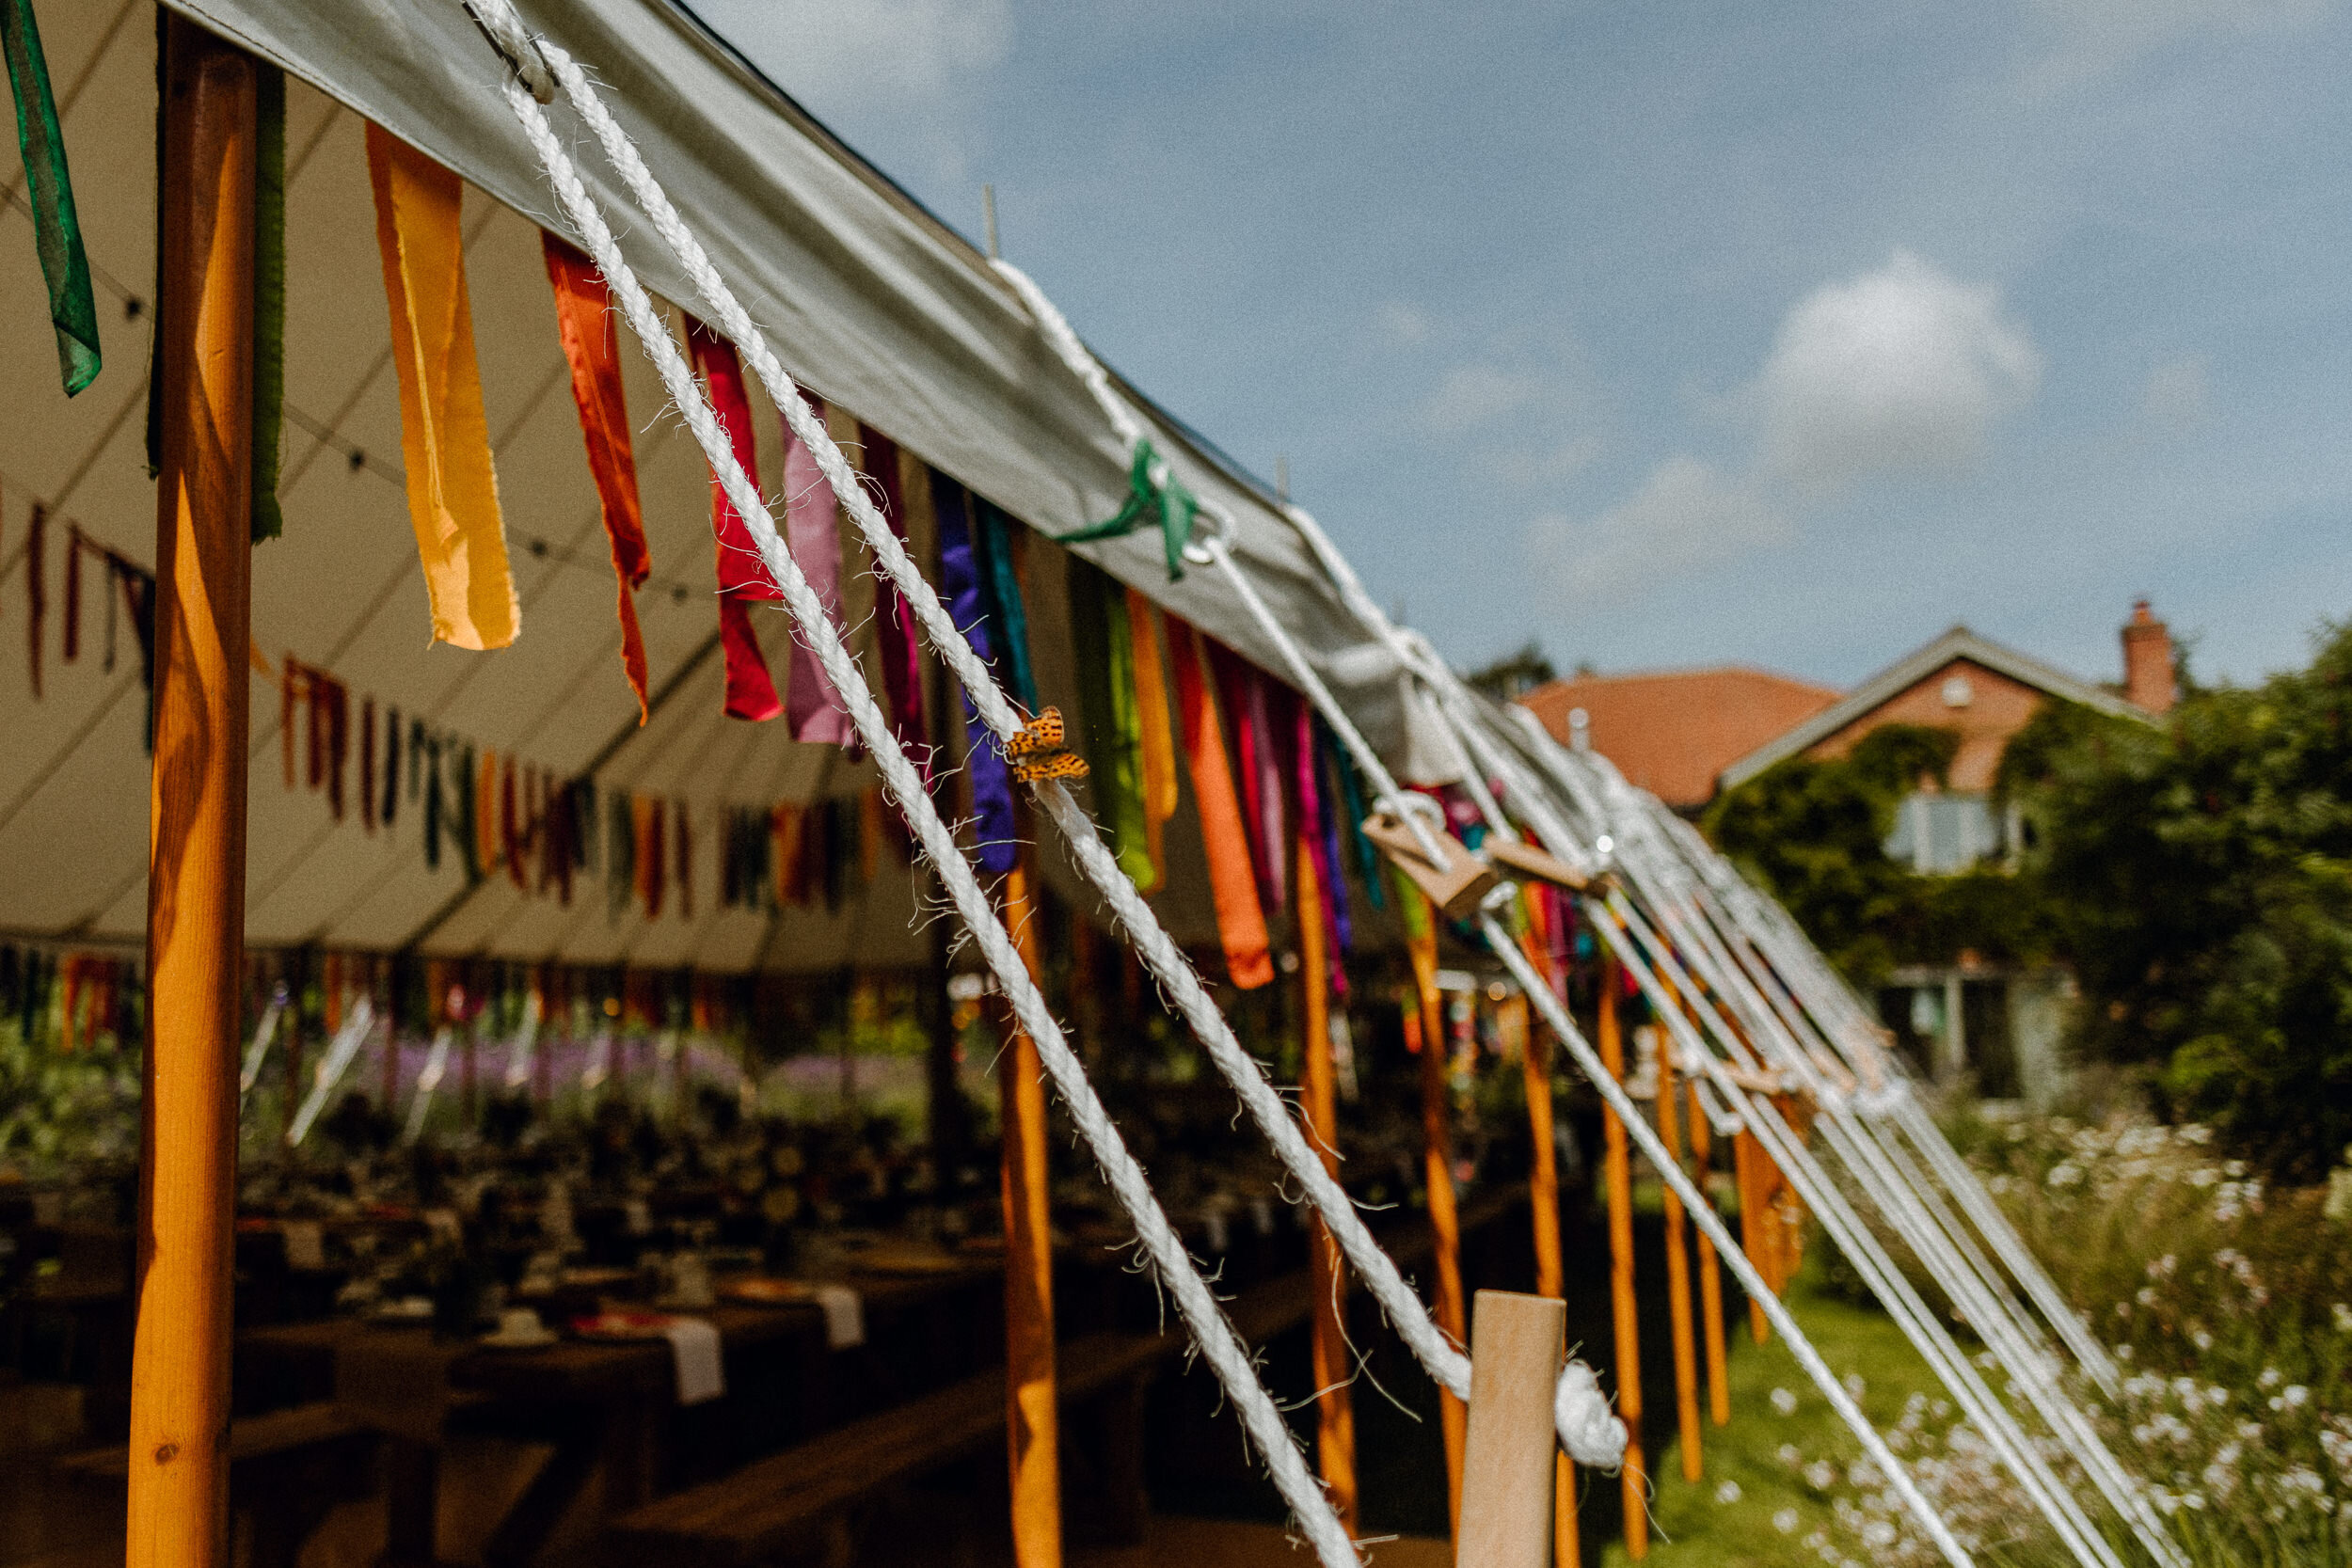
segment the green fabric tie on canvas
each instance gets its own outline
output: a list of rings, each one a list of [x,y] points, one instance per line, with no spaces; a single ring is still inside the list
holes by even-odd
[[[1171,468],[1164,484],[1154,483],[1151,473],[1158,459],[1149,439],[1136,440],[1130,474],[1129,495],[1118,514],[1105,521],[1057,536],[1057,543],[1070,544],[1122,537],[1147,526],[1157,526],[1162,533],[1169,581],[1183,578],[1183,552],[1189,542],[1199,508],[1198,499],[1175,478]]]
[[[65,392],[71,397],[87,387],[101,371],[102,360],[88,264],[77,216],[62,135],[31,0],[0,0],[0,53],[4,53],[16,108],[20,148],[28,183],[38,253],[47,288]]]

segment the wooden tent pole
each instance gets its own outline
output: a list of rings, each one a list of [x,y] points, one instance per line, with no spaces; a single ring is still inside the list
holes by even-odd
[[[1433,1238],[1434,1320],[1441,1331],[1467,1347],[1469,1328],[1459,1264],[1459,1228],[1452,1168],[1451,1123],[1441,997],[1437,983],[1436,913],[1425,906],[1421,934],[1408,934],[1408,953],[1414,974],[1422,1043],[1421,1067],[1426,1199]],[[1440,1423],[1447,1462],[1450,1521],[1458,1525],[1467,1442],[1467,1407],[1448,1390],[1439,1388]],[[1397,888],[1400,898],[1422,898],[1422,894],[1399,881]]]
[[[1353,1375],[1345,1326],[1346,1273],[1337,1244],[1318,1212],[1311,1220],[1311,1277],[1315,1299],[1311,1331],[1311,1363],[1317,1390],[1319,1470],[1339,1516],[1352,1537],[1359,1533],[1359,1498],[1356,1461],[1356,1435],[1350,1384]],[[1303,1046],[1302,1116],[1310,1141],[1317,1148],[1327,1173],[1338,1176],[1335,1069],[1329,1026],[1329,960],[1323,923],[1322,893],[1311,844],[1301,835],[1295,847]]]
[[[1710,1419],[1718,1427],[1727,1425],[1731,1416],[1727,1382],[1727,1354],[1720,1265],[1713,1243],[1703,1231],[1698,1238],[1701,1322]],[[1705,1191],[1712,1164],[1712,1132],[1696,1078],[1689,1085],[1691,1140],[1695,1178]]]
[[[1524,1029],[1522,1050],[1523,1086],[1530,1121],[1531,1149],[1530,1198],[1534,1234],[1537,1295],[1558,1300],[1565,1296],[1558,1188],[1557,1159],[1549,1037],[1542,1025],[1530,1018]],[[1573,1462],[1563,1451],[1557,1455],[1553,1507],[1554,1561],[1558,1568],[1576,1568],[1581,1561],[1581,1544],[1578,1535]],[[1534,970],[1557,985],[1548,948],[1531,926],[1521,942]]]
[[[1733,1137],[1735,1178],[1740,1196],[1741,1246],[1751,1264],[1768,1283],[1773,1277],[1766,1243],[1763,1185],[1757,1167],[1761,1155],[1751,1133],[1743,1126]],[[1749,1315],[1752,1341],[1760,1347],[1769,1340],[1770,1327],[1760,1299],[1750,1299]]]
[[[1565,1306],[1556,1299],[1482,1290],[1477,1295],[1467,1476],[1455,1560],[1458,1568],[1544,1568],[1552,1559],[1553,1458],[1558,1449],[1550,1399],[1565,1355]]]
[[[1680,1467],[1686,1481],[1695,1482],[1702,1477],[1702,1444],[1687,1220],[1682,1202],[1668,1186],[1662,1197]],[[1656,1083],[1656,1115],[1659,1131],[1670,1159],[1682,1163],[1682,1140],[1672,1035],[1661,1027],[1657,1033]]]
[[[1012,1532],[1016,1568],[1060,1568],[1062,1554],[1046,1114],[1041,1060],[1034,1040],[1014,1023],[999,1063],[1005,1250],[1008,1429]],[[1031,891],[1034,865],[1025,847],[1019,863],[1004,877],[1003,916],[1032,979],[1042,978],[1039,913]]]
[[[1612,1249],[1612,1308],[1618,1388],[1617,1414],[1627,1429],[1628,1444],[1621,1476],[1627,1556],[1638,1561],[1647,1557],[1646,1478],[1642,1432],[1642,1389],[1636,1306],[1628,1133],[1616,1113],[1604,1106],[1604,1176]],[[1602,958],[1596,1044],[1607,1070],[1621,1083],[1625,1075],[1620,1011],[1620,972],[1613,957]]]
[[[246,827],[255,156],[259,73],[252,58],[178,15],[166,14],[158,377],[162,447],[157,490],[154,717],[147,943],[151,973],[126,1539],[128,1568],[219,1568],[228,1561],[227,1499],[231,1284]]]

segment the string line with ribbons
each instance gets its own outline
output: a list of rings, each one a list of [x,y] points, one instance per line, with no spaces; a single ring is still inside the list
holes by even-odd
[[[823,664],[898,802],[1060,1094],[1200,1352],[1213,1368],[1326,1568],[1353,1568],[1357,1551],[1273,1402],[1258,1381],[1251,1359],[1177,1235],[1089,1083],[970,864],[965,861],[848,650],[746,478],[714,414],[549,121],[528,88],[510,77],[503,95],[547,171],[563,212],[604,273],[671,397],[746,522],[809,650]],[[593,91],[570,57],[542,41],[535,47],[575,103]],[[841,460],[830,442],[809,441],[820,459]],[[845,480],[835,493],[857,496],[862,488]],[[475,0],[477,8],[490,8],[501,0]],[[789,410],[799,399],[778,399]]]
[[[1291,1107],[1273,1087],[1263,1067],[1242,1048],[1192,966],[1116,861],[1095,825],[1058,780],[1043,779],[1032,784],[1041,809],[1064,834],[1081,872],[1104,898],[1116,922],[1334,1235],[1353,1268],[1432,1376],[1460,1398],[1470,1393],[1470,1359],[1443,1335],[1300,1132]],[[927,640],[958,677],[980,719],[1002,743],[1021,736],[1030,720],[1015,708],[854,476],[820,422],[809,417],[798,388],[579,66],[563,50],[542,39],[534,46],[660,236],[681,262],[716,321],[732,339],[835,489],[879,562],[913,608]],[[1570,1454],[1590,1467],[1612,1467],[1622,1454],[1622,1432],[1611,1445],[1575,1439]],[[1282,1448],[1268,1448],[1252,1406],[1236,1399],[1283,1483]],[[1114,427],[1141,437],[1140,426],[1110,398]],[[1034,286],[999,262],[1025,298],[1042,300]],[[504,9],[506,0],[473,0],[478,8]],[[1358,735],[1350,751],[1360,759],[1369,753]],[[1394,785],[1382,769],[1375,775],[1392,798]],[[1574,1430],[1589,1433],[1595,1423],[1579,1422]]]

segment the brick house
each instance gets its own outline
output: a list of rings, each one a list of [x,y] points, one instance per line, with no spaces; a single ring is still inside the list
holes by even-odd
[[[2089,682],[1957,626],[1843,693],[1753,670],[1721,669],[1616,676],[1586,675],[1548,684],[1520,698],[1564,743],[1587,743],[1675,809],[1693,816],[1715,797],[1788,758],[1842,756],[1872,730],[1891,723],[1957,729],[1962,741],[1945,786],[1927,784],[1902,804],[1885,849],[1924,875],[1949,875],[2010,858],[2018,849],[2019,825],[1995,814],[1989,795],[2004,747],[2047,700],[2058,697],[2115,716],[2151,720],[2169,710],[2176,697],[2170,637],[2142,599],[2122,630],[2123,680],[2112,686]],[[1906,967],[1887,976],[1877,999],[1882,1018],[1923,1070],[1947,1083],[1970,1077],[1987,1098],[2048,1100],[2063,1084],[2058,1046],[2072,979],[2059,970],[1997,967],[1963,951],[1944,963]]]

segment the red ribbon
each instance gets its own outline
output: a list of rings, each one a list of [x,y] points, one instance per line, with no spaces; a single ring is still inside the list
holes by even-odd
[[[769,578],[748,529],[714,470],[712,477],[712,516],[721,602],[721,629],[726,667],[725,715],[753,722],[772,720],[784,711],[745,608],[745,601],[777,599],[781,594]],[[738,462],[755,489],[759,484],[746,385],[734,345],[691,316],[688,322],[688,345]]]

